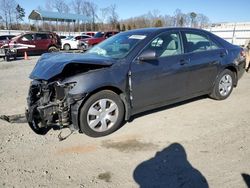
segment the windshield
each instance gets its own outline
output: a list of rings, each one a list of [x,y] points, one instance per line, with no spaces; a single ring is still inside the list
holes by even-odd
[[[104,33],[103,32],[99,32],[95,34],[94,37],[95,38],[100,38],[104,36]]]
[[[146,35],[134,35],[130,33],[123,33],[116,35],[95,46],[88,51],[86,52],[89,54],[93,54],[105,57],[109,57],[115,59],[120,59],[125,57],[137,44],[137,43],[146,38]]]
[[[74,38],[74,36],[68,36],[63,40],[70,40]]]

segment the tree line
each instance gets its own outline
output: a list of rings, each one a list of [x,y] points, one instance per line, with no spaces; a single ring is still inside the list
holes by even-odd
[[[25,10],[14,0],[0,0],[0,29],[18,29],[20,28],[25,16]]]
[[[75,23],[74,27],[66,23],[61,23],[59,26],[52,22],[47,21],[40,23],[34,23],[30,25],[24,22],[25,15],[25,9],[19,4],[14,0],[0,0],[0,29],[20,29],[29,30],[27,29],[36,30],[50,30],[54,31],[58,30],[65,31],[70,30],[81,31],[85,30],[90,31],[97,31],[114,30],[123,31],[133,29],[151,27],[167,27],[171,26],[182,27],[196,27],[201,28],[209,26],[209,18],[203,14],[194,12],[184,13],[179,9],[176,9],[173,14],[161,14],[159,10],[153,10],[149,12],[142,15],[133,17],[126,19],[119,19],[119,15],[117,9],[117,4],[112,4],[106,7],[99,7],[94,1],[88,0],[73,0],[69,1],[61,0],[46,0],[44,4],[35,9],[40,10],[55,11],[61,13],[73,13],[83,15],[91,19],[85,24],[79,22]]]

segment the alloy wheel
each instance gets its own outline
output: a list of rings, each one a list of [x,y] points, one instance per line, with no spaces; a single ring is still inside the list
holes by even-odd
[[[226,96],[230,93],[233,86],[232,78],[231,75],[227,74],[225,75],[221,78],[221,79],[219,83],[219,92],[221,95],[222,96]]]

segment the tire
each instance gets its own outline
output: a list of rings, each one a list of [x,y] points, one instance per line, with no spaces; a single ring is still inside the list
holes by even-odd
[[[80,130],[87,135],[91,137],[99,137],[108,135],[120,128],[124,119],[124,105],[122,101],[119,96],[115,93],[111,91],[107,90],[103,90],[91,96],[85,103],[82,107],[80,111]]]
[[[65,51],[69,51],[71,48],[72,47],[68,44],[65,44],[63,47],[63,48]]]
[[[231,71],[227,69],[226,69],[220,73],[216,80],[211,94],[210,93],[210,97],[216,100],[223,100],[229,97],[231,93],[233,90],[234,85],[235,81],[235,74]]]
[[[50,46],[52,47],[49,47],[48,51],[49,53],[53,52],[57,52],[59,50],[54,46]]]
[[[30,127],[36,134],[41,135],[46,135],[49,130],[49,128],[44,128],[46,127],[41,128],[37,125],[38,123],[34,121],[32,122],[28,122],[28,123]]]
[[[40,127],[39,124],[41,121],[40,122],[40,117],[38,118],[34,118],[29,122],[28,123],[30,127],[36,134],[41,135],[46,135],[49,130],[49,128],[45,127]],[[37,108],[36,106],[35,109],[32,113],[33,113],[33,116],[37,116],[38,113]]]

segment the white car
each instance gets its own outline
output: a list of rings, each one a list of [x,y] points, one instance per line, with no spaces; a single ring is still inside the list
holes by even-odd
[[[85,43],[81,40],[88,38],[91,38],[91,36],[87,35],[81,35],[79,36],[75,36],[77,37],[71,36],[69,36],[64,39],[61,40],[62,44],[62,49],[68,51],[72,49],[80,49],[84,44]]]

